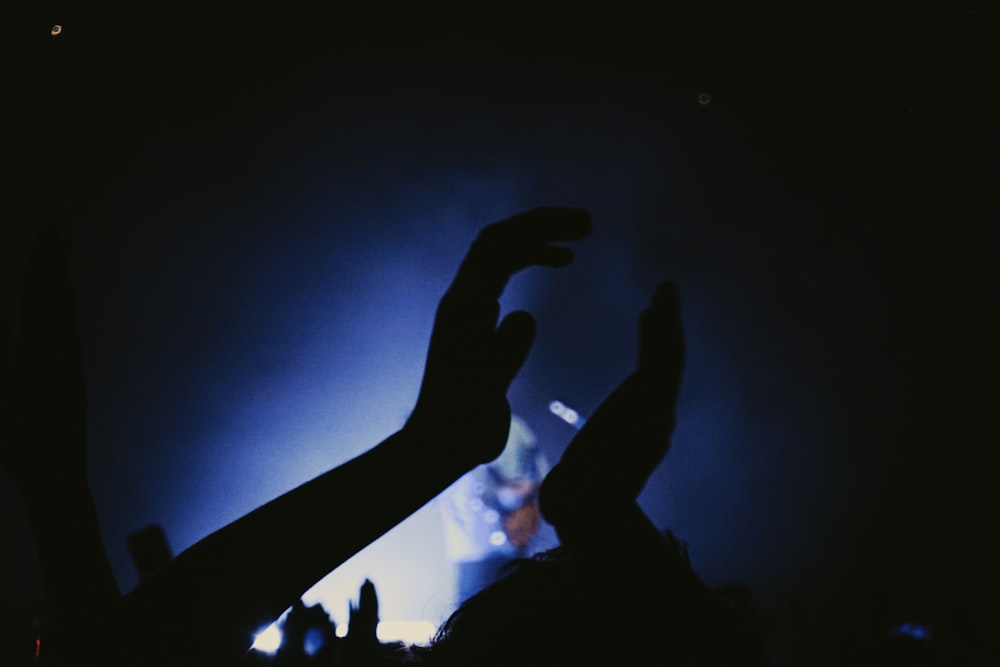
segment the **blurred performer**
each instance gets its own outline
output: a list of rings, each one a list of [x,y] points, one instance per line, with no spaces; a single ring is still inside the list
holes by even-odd
[[[538,445],[534,434],[522,419],[513,415],[507,442],[501,455],[490,463],[479,465],[459,479],[441,495],[439,503],[442,510],[446,554],[456,571],[456,600],[459,604],[497,579],[505,565],[515,559],[529,555],[529,547],[539,528],[540,519],[537,502],[537,491],[548,470],[548,464]]]

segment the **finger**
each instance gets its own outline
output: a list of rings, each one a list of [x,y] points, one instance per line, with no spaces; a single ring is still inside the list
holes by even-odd
[[[566,265],[573,260],[572,250],[551,243],[580,240],[590,233],[592,226],[589,214],[584,209],[562,208],[538,208],[490,225],[482,230],[467,254],[452,285],[453,290],[474,292],[488,298],[498,299],[511,275],[529,266],[538,265],[558,268]]]
[[[536,334],[536,324],[534,318],[528,313],[524,311],[515,311],[503,318],[497,329],[494,340],[494,350],[496,365],[497,379],[505,393],[524,363],[532,345]]]
[[[660,284],[657,288],[653,296],[652,303],[652,308],[669,313],[679,320],[680,312],[680,298],[679,291],[676,285],[672,282],[667,281]]]
[[[483,230],[485,235],[500,238],[515,238],[525,241],[532,241],[540,243],[580,240],[588,235],[593,227],[589,214],[585,209],[572,207],[539,207],[528,211],[520,213],[488,226]]]
[[[637,369],[640,373],[662,378],[669,386],[678,383],[683,364],[684,348],[683,331],[680,314],[680,300],[677,288],[673,283],[665,282],[660,285],[654,295],[651,307],[643,312],[640,319],[639,336],[639,351]]]

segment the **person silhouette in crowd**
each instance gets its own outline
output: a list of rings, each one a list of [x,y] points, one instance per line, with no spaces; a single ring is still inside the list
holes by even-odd
[[[17,481],[28,505],[55,623],[81,664],[231,664],[248,654],[255,632],[274,621],[317,581],[428,502],[468,471],[499,456],[507,439],[512,413],[505,393],[529,353],[536,329],[532,315],[518,310],[500,319],[499,298],[512,274],[532,266],[564,267],[572,261],[572,250],[556,244],[585,238],[592,228],[589,213],[577,208],[538,208],[485,227],[475,239],[437,309],[422,382],[413,411],[403,428],[369,451],[262,506],[184,550],[122,598],[116,586],[101,539],[87,481],[85,461],[85,390],[67,269],[69,246],[55,225],[44,230],[25,293],[25,307],[45,331],[32,332],[32,316],[24,320],[4,419],[13,426],[3,449],[3,465]],[[311,521],[317,508],[351,506],[355,510],[340,519],[337,531],[315,531]],[[96,641],[92,637],[115,637],[114,645]]]
[[[151,524],[129,533],[126,537],[126,543],[140,581],[145,580],[167,564],[173,558],[173,553],[162,527],[158,524]]]
[[[333,664],[338,661],[343,662],[343,640],[337,637],[335,625],[321,604],[306,606],[302,600],[298,600],[292,607],[281,626],[282,632],[282,643],[272,659],[276,665],[298,665],[307,663],[318,664]]]

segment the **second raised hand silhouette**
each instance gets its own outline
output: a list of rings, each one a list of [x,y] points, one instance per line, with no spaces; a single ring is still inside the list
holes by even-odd
[[[546,519],[556,527],[563,539],[578,521],[585,522],[595,505],[611,498],[617,501],[634,501],[668,450],[676,419],[676,408],[683,370],[685,352],[678,291],[674,284],[667,282],[657,288],[650,306],[641,315],[639,326],[639,348],[636,369],[606,398],[565,450],[559,462],[547,476],[540,491],[540,507]]]
[[[423,380],[414,412],[403,428],[366,453],[277,498],[194,544],[126,597],[123,615],[130,659],[149,664],[224,664],[244,656],[253,641],[253,633],[277,618],[313,584],[439,494],[472,467],[501,453],[511,421],[506,391],[524,361],[534,337],[534,319],[527,313],[515,312],[499,321],[499,297],[512,274],[533,265],[561,267],[572,261],[571,250],[550,244],[583,239],[591,230],[590,216],[581,209],[539,208],[486,227],[475,240],[438,308]],[[316,515],[344,509],[334,529],[316,529]]]
[[[542,482],[540,504],[545,517],[554,524],[560,538],[560,547],[517,563],[506,575],[467,600],[444,624],[429,647],[415,650],[427,667],[514,665],[536,666],[589,664],[626,665],[650,663],[650,656],[677,665],[762,665],[753,637],[742,632],[690,566],[684,546],[656,527],[635,499],[669,447],[684,361],[684,346],[677,289],[670,283],[661,284],[639,320],[639,353],[636,368],[599,406]],[[612,610],[596,640],[580,632],[592,626],[594,610]]]

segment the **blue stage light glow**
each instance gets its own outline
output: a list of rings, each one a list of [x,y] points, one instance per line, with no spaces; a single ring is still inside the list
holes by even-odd
[[[904,622],[893,627],[890,631],[891,635],[897,637],[906,637],[912,639],[922,641],[932,639],[932,629],[927,625],[918,623]]]
[[[321,630],[317,628],[310,628],[306,633],[303,642],[303,650],[307,656],[312,657],[316,655],[324,646],[326,642],[325,638]]]

